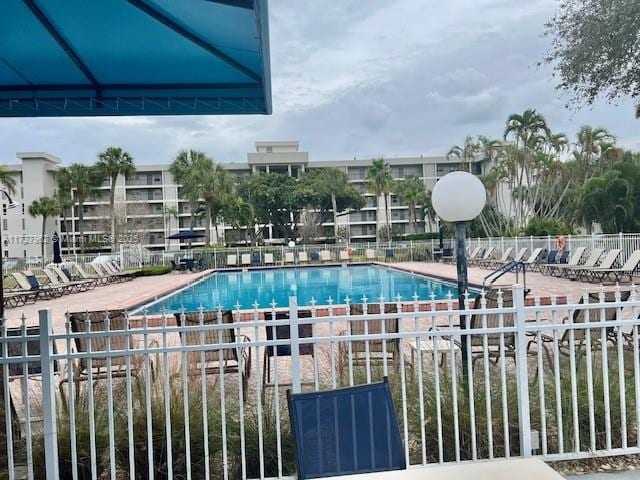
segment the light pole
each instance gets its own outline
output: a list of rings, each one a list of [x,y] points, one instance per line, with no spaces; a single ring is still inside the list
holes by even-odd
[[[4,286],[3,282],[4,278],[3,259],[4,259],[2,237],[2,228],[0,228],[0,321],[4,321]],[[7,198],[8,202],[7,209],[11,209],[16,208],[19,204],[16,202],[14,202],[8,192],[4,189],[0,189],[0,191]]]
[[[468,289],[468,281],[465,236],[465,223],[472,220],[481,213],[486,203],[486,191],[481,181],[475,176],[467,172],[457,171],[446,175],[437,182],[432,193],[432,206],[440,219],[454,224],[456,243],[457,277],[458,298],[460,311],[465,308],[465,294]],[[467,373],[467,335],[462,335],[461,342],[463,372]],[[464,316],[460,315],[460,329],[466,329],[467,325]]]

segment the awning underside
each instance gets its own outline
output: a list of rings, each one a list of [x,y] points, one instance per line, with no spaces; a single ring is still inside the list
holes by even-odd
[[[267,8],[266,0],[77,0],[4,0],[0,5],[0,116],[182,115],[187,114],[267,114],[271,112]]]

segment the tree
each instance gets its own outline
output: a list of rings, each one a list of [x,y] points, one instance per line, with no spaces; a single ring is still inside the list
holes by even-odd
[[[338,239],[338,217],[343,216],[363,208],[365,204],[365,200],[361,193],[349,182],[348,175],[342,170],[335,168],[321,168],[307,171],[300,179],[301,187],[316,194],[312,198],[310,207],[318,210],[320,214],[317,218],[320,224],[326,222],[331,215],[334,227],[334,238]]]
[[[398,195],[402,198],[403,202],[407,204],[409,209],[409,213],[410,233],[416,233],[416,225],[417,221],[416,214],[416,206],[424,200],[425,194],[425,185],[421,179],[414,175],[411,175],[406,177],[403,181],[398,182],[397,191]]]
[[[224,210],[224,215],[225,221],[231,224],[237,232],[244,231],[244,238],[246,243],[251,245],[254,243],[255,235],[254,227],[255,223],[255,211],[252,205],[239,196],[233,196],[229,198]]]
[[[95,193],[103,178],[94,166],[90,166],[78,163],[74,163],[68,167],[59,169],[58,175],[62,175],[68,187],[75,191],[75,199],[78,205],[78,227],[81,245],[81,252],[85,253],[84,224],[84,203],[87,197]]]
[[[456,159],[462,163],[462,169],[471,173],[471,164],[479,155],[481,151],[480,145],[475,140],[473,136],[466,136],[463,146],[454,145],[446,155],[448,159]]]
[[[56,175],[56,188],[55,197],[60,205],[60,211],[62,218],[62,229],[64,232],[64,236],[60,235],[63,240],[61,244],[64,244],[65,239],[68,243],[68,235],[71,230],[68,225],[67,212],[69,210],[73,207],[72,189],[68,172],[66,169],[60,169]]]
[[[195,177],[191,174],[193,167],[193,159],[198,152],[191,150],[181,150],[174,159],[169,167],[169,171],[180,188],[179,197],[184,198],[189,202],[190,224],[190,230],[194,229],[196,211],[198,203],[200,199],[199,190],[194,182]],[[191,245],[191,239],[188,244]]]
[[[0,165],[0,183],[2,183],[10,195],[15,194],[16,188],[16,177],[18,173],[17,171],[13,171],[9,169],[6,165]]]
[[[112,252],[115,252],[116,244],[115,194],[117,177],[121,174],[126,178],[135,172],[135,167],[131,155],[119,147],[109,147],[102,152],[98,154],[98,161],[95,166],[102,175],[110,179],[110,204],[111,230],[111,244]]]
[[[615,142],[615,137],[606,128],[594,128],[587,125],[581,127],[577,135],[577,139],[575,157],[583,170],[582,174],[585,182],[590,177],[597,162],[607,150],[613,146]]]
[[[553,65],[559,88],[573,94],[569,104],[576,106],[593,103],[601,94],[611,101],[624,95],[638,100],[640,93],[640,58],[637,54],[640,31],[640,3],[636,0],[562,0],[556,15],[546,24],[546,34],[552,37],[552,46],[543,61]]]
[[[44,239],[46,232],[46,222],[48,218],[59,215],[61,210],[60,205],[57,199],[52,197],[48,197],[44,196],[34,200],[28,208],[29,215],[35,218],[41,215],[42,219],[41,255],[44,260],[45,248],[45,243]]]
[[[427,221],[429,232],[433,231],[433,224],[436,222],[437,216],[432,204],[432,190],[426,190],[421,201],[422,209],[421,216]]]
[[[389,204],[388,197],[395,185],[390,166],[383,158],[377,158],[372,161],[372,165],[368,169],[366,177],[366,181],[370,192],[375,194],[378,198],[383,195],[384,200],[386,227],[386,231],[388,234],[388,240],[391,241],[391,236]]]

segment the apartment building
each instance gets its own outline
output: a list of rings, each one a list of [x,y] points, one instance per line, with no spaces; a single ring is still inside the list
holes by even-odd
[[[190,205],[182,198],[180,189],[169,172],[168,164],[137,165],[135,174],[127,178],[118,178],[115,185],[116,215],[120,232],[125,232],[119,240],[124,242],[139,243],[149,250],[178,249],[186,245],[177,240],[167,240],[167,236],[190,228]],[[385,224],[384,199],[368,192],[366,176],[371,159],[311,161],[308,152],[301,151],[298,141],[280,141],[276,142],[256,142],[255,151],[247,154],[246,162],[226,163],[222,166],[234,175],[244,176],[269,172],[298,177],[308,170],[331,167],[343,170],[356,188],[365,196],[366,204],[363,210],[339,217],[339,225],[346,228],[352,241],[370,241],[376,238],[377,226]],[[15,200],[21,203],[21,208],[7,210],[4,203],[2,211],[2,230],[5,256],[14,258],[33,257],[40,255],[40,243],[30,240],[31,236],[40,237],[42,219],[30,217],[28,207],[32,201],[41,196],[54,194],[55,188],[55,173],[60,167],[60,159],[46,153],[20,153],[16,156],[22,163],[8,166],[17,172],[18,187]],[[96,194],[86,199],[83,209],[83,237],[92,251],[109,251],[108,236],[110,232],[109,207],[110,180],[106,180]],[[443,157],[419,157],[385,158],[390,165],[393,176],[398,181],[412,174],[422,179],[427,189],[432,189],[439,178],[460,167],[459,163]],[[47,220],[46,234],[49,238],[56,230],[67,240],[63,245],[63,252],[71,253],[79,250],[80,228],[77,202],[63,217]],[[400,233],[409,233],[409,211],[398,196],[390,195],[391,224]],[[231,227],[224,224],[210,227],[212,241],[222,243]],[[206,227],[201,216],[195,219],[194,230],[204,233]],[[488,166],[480,161],[473,164],[473,172],[480,175]],[[264,241],[278,243],[285,239],[274,238],[272,229],[268,229]],[[333,223],[323,225],[326,237],[333,236]],[[417,232],[426,232],[430,227],[421,220],[417,227]],[[203,241],[192,241],[193,246],[203,245]],[[23,235],[28,241],[17,241]]]

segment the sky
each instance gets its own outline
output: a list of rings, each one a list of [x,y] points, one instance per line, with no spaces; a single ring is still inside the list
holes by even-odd
[[[640,150],[640,122],[634,119],[633,101],[623,99],[613,106],[603,101],[578,111],[565,109],[567,97],[556,90],[551,68],[538,66],[550,42],[543,36],[545,23],[554,13],[558,0],[364,0],[270,0],[271,59],[273,110],[272,116],[138,117],[74,119],[0,119],[0,159],[5,163],[17,163],[15,152],[45,151],[61,158],[63,163],[93,163],[98,152],[111,145],[125,148],[139,164],[169,163],[182,147],[203,150],[218,162],[243,162],[256,141],[297,140],[313,161],[359,158],[445,155],[452,145],[461,144],[467,134],[501,137],[507,116],[533,107],[545,116],[552,129],[574,137],[581,124],[607,127],[615,134],[623,147]]]

